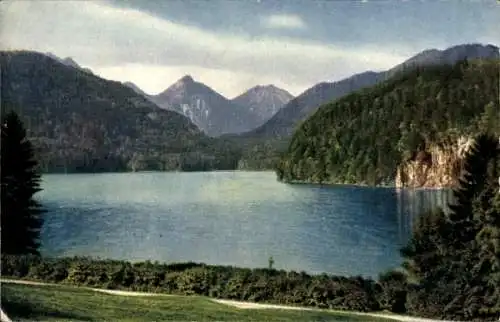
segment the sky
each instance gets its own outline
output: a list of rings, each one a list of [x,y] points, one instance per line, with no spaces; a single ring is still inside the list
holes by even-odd
[[[233,98],[253,86],[273,84],[297,95],[318,82],[339,80],[353,74],[370,70],[378,71],[388,69],[422,50],[433,48],[442,49],[464,43],[478,43],[500,45],[500,2],[495,0],[435,0],[328,0],[180,0],[34,1],[0,1],[0,48],[4,50],[21,49],[52,53],[62,58],[69,56],[101,77],[121,81],[131,81],[150,94],[159,93],[185,75],[189,75],[229,98]]]

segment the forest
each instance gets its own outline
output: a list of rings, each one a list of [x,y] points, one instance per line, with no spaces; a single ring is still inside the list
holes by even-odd
[[[447,145],[463,136],[469,137],[482,131],[500,134],[499,70],[500,60],[479,60],[477,61],[462,61],[452,66],[445,65],[419,68],[403,72],[380,84],[348,95],[321,107],[298,127],[290,141],[289,145],[276,166],[277,179],[287,182],[336,183],[381,185],[394,183],[397,167],[403,162],[415,159],[419,152],[426,152],[431,145]]]

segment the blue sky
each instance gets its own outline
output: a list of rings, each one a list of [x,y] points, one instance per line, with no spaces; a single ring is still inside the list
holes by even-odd
[[[62,57],[70,56],[103,77],[123,81],[132,81],[149,93],[159,93],[184,75],[189,74],[230,98],[257,84],[275,84],[296,95],[318,82],[338,80],[358,72],[388,69],[420,51],[431,48],[443,49],[461,43],[489,43],[500,46],[500,3],[494,0],[472,1],[370,0],[366,1],[262,0],[169,0],[125,1],[110,0],[106,1],[4,1],[0,3],[0,42],[5,49],[29,49],[53,53]]]

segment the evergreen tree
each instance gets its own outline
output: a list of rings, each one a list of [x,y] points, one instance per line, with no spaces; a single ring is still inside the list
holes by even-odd
[[[25,130],[21,121],[15,112],[9,112],[4,116],[1,126],[1,223],[1,252],[7,254],[38,254],[40,228],[43,222],[41,216],[44,211],[38,201],[34,199],[34,194],[40,191],[40,176],[36,169],[37,164],[35,160],[32,145],[27,139]]]
[[[481,225],[475,241],[478,246],[477,252],[479,260],[475,262],[472,271],[473,276],[477,277],[470,290],[470,295],[467,301],[468,306],[474,306],[476,309],[474,314],[485,320],[500,317],[500,194],[498,182],[498,178],[500,173],[500,165],[499,161],[500,153],[500,146],[496,149],[493,149],[495,155],[488,167],[488,177],[485,188],[474,204],[474,211],[477,215]],[[482,305],[477,305],[478,301]]]
[[[500,149],[497,137],[489,135],[479,135],[464,160],[464,172],[458,188],[453,191],[454,199],[447,213],[440,209],[423,215],[416,226],[412,238],[402,252],[406,259],[405,266],[410,278],[417,284],[411,291],[407,305],[409,310],[416,314],[451,319],[467,320],[476,319],[483,321],[497,319],[500,312],[500,254],[499,250],[500,222],[500,202],[498,182]]]

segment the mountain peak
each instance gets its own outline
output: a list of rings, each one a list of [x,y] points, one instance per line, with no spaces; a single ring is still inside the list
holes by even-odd
[[[67,57],[61,60],[60,61],[64,64],[68,66],[74,67],[79,69],[81,68],[77,62],[76,64],[76,61],[70,57]]]
[[[255,90],[275,90],[279,89],[275,86],[276,85],[270,84],[266,85],[258,85],[253,88]]]
[[[247,109],[258,117],[259,122],[265,122],[270,118],[280,109],[294,97],[286,91],[271,84],[266,85],[258,85],[251,88],[244,93],[231,100],[236,104]]]
[[[124,84],[124,85],[130,88],[136,92],[137,93],[144,96],[149,96],[146,93],[135,84],[133,82],[127,81],[122,83]]]
[[[182,77],[178,82],[187,83],[194,83],[194,80],[191,75],[186,75]]]

